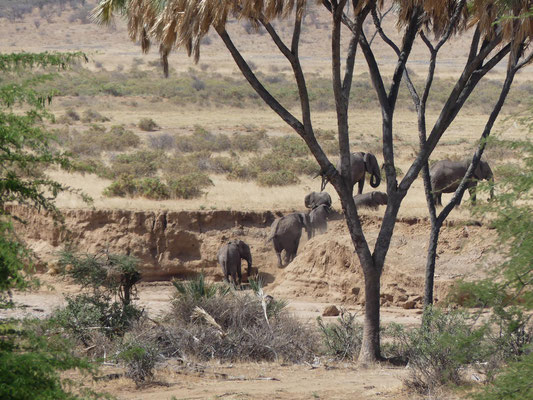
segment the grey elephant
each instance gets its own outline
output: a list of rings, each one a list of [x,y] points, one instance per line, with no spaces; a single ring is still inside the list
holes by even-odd
[[[352,188],[358,182],[358,194],[362,194],[365,181],[365,175],[367,171],[371,176],[370,185],[374,188],[378,187],[381,182],[381,173],[377,158],[371,153],[358,152],[350,154],[350,184]],[[328,182],[327,177],[322,174],[322,182],[321,189],[323,191]],[[336,167],[339,172],[341,170],[340,159]]]
[[[369,193],[355,195],[354,198],[355,205],[359,208],[364,207],[376,209],[381,205],[386,205],[388,201],[388,197],[386,193],[378,191],[368,192]]]
[[[331,207],[332,201],[331,196],[326,192],[312,192],[307,194],[304,199],[305,207],[311,209],[311,210],[321,205],[327,205],[327,207]]]
[[[241,270],[241,259],[245,259],[248,265],[247,270],[248,277],[251,275],[252,267],[252,258],[249,246],[243,240],[232,240],[222,246],[219,250],[217,256],[218,261],[222,268],[224,281],[229,282],[231,276],[234,286],[241,286],[242,277]]]
[[[432,165],[430,169],[430,179],[433,193],[433,197],[436,205],[442,205],[442,193],[451,193],[455,192],[464,176],[472,160],[457,161],[441,160]],[[489,165],[486,161],[481,160],[475,170],[471,180],[466,184],[472,201],[474,204],[476,199],[475,192],[478,180],[485,180],[494,181],[493,173]],[[494,193],[491,190],[491,199]]]
[[[312,230],[311,237],[315,236],[317,230],[321,234],[327,232],[327,217],[330,211],[330,207],[326,204],[321,204],[309,212],[310,221]]]
[[[311,238],[312,230],[309,214],[305,213],[293,213],[277,219],[276,218],[271,227],[271,232],[267,240],[273,242],[273,245],[278,258],[278,266],[282,267],[281,253],[284,249],[286,251],[285,258],[287,264],[295,258],[301,237],[302,229],[306,230],[309,239]]]

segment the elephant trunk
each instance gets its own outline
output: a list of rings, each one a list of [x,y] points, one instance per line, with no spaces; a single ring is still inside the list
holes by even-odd
[[[370,183],[371,187],[375,188],[379,186],[381,182],[381,175],[379,174],[372,174],[370,179]]]

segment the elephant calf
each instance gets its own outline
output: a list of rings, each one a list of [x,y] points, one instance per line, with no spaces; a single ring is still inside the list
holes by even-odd
[[[282,268],[281,252],[285,249],[285,258],[287,263],[293,260],[297,252],[302,231],[302,228],[305,228],[308,235],[308,239],[310,239],[312,234],[312,229],[309,215],[305,213],[293,213],[277,219],[272,223],[271,232],[267,240],[273,242],[274,248],[278,258],[278,266]]]
[[[230,275],[234,286],[241,286],[242,275],[241,272],[241,259],[245,259],[248,265],[247,272],[248,276],[251,276],[252,266],[252,258],[249,246],[241,240],[232,240],[225,244],[219,249],[217,257],[218,261],[222,268],[224,281],[229,282]]]
[[[310,209],[314,209],[319,206],[324,204],[330,207],[332,203],[331,196],[326,192],[312,192],[307,194],[304,199],[305,207]]]
[[[366,207],[370,208],[377,209],[379,205],[386,205],[388,201],[388,197],[386,193],[378,191],[369,192],[364,194],[359,194],[354,196],[354,200],[356,207],[360,208],[361,207]]]
[[[323,204],[315,208],[309,212],[310,221],[312,229],[311,237],[315,236],[315,230],[322,234],[327,231],[327,216],[330,211],[329,205]]]

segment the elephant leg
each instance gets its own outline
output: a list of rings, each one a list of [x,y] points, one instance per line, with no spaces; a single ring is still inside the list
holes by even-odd
[[[434,198],[436,206],[442,206],[442,193],[436,193],[438,194],[434,194]]]
[[[360,181],[359,179],[358,186],[358,194],[362,194],[365,181],[365,177],[363,174],[363,177]]]
[[[277,239],[274,239],[273,242],[274,247],[278,260],[278,267],[283,267],[283,261],[282,263],[281,253],[283,249]]]

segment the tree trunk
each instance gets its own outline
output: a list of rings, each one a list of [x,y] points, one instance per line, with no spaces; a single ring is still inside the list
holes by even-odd
[[[442,225],[440,221],[432,221],[430,237],[428,246],[428,250],[426,267],[425,286],[424,303],[424,307],[433,304],[434,277],[436,260],[437,252],[438,240],[440,232],[441,225]]]
[[[365,313],[362,344],[358,359],[359,363],[372,363],[381,360],[380,347],[380,273],[378,269],[373,266],[363,266],[365,281]]]

